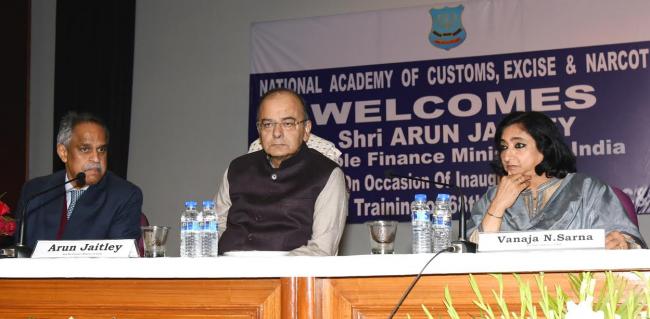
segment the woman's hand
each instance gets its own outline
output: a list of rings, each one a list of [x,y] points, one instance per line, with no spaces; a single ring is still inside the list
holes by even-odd
[[[484,232],[497,232],[500,228],[505,210],[512,206],[521,192],[530,186],[531,176],[520,174],[515,174],[502,177],[497,188],[497,192],[494,199],[490,204],[482,222],[482,227]]]
[[[621,232],[617,231],[610,231],[606,236],[606,248],[609,249],[629,249],[629,244],[626,240],[626,237]]]
[[[528,175],[518,174],[503,176],[498,185],[495,197],[490,206],[497,211],[504,211],[512,206],[521,192],[530,186],[531,180],[532,177]]]

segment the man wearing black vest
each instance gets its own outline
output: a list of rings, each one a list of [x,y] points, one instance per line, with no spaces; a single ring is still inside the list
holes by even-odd
[[[343,172],[336,163],[315,150],[307,147],[311,124],[302,99],[293,91],[286,89],[277,89],[267,92],[261,99],[257,115],[257,126],[263,150],[241,156],[232,161],[224,176],[216,197],[216,205],[221,236],[219,242],[219,254],[231,251],[289,251],[291,255],[336,255],[347,216],[347,194]]]

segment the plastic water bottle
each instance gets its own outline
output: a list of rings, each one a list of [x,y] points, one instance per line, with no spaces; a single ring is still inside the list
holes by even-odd
[[[180,253],[181,257],[197,257],[200,253],[200,249],[199,242],[200,238],[197,205],[196,201],[185,201],[185,209],[181,215],[181,225],[180,238],[181,242],[180,247]]]
[[[202,213],[203,220],[201,230],[201,257],[217,257],[218,253],[218,227],[217,218],[214,201],[210,200],[208,201],[203,201],[203,215]]]
[[[438,252],[445,249],[451,245],[452,219],[452,215],[450,207],[450,195],[440,193],[437,197],[433,214],[433,222],[434,252]]]
[[[432,239],[431,216],[431,210],[427,203],[427,196],[424,194],[416,194],[414,202],[411,203],[412,233],[412,253],[416,254],[423,253],[432,253]]]

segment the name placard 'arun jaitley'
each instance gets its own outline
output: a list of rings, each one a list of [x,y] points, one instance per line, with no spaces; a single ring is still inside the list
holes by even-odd
[[[88,243],[80,245],[82,246],[74,245],[61,245],[53,243],[47,251],[49,252],[70,251],[109,251],[117,253],[124,245],[119,245],[107,243],[88,244]]]

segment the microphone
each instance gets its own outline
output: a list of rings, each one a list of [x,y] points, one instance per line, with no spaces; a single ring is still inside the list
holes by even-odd
[[[80,172],[72,179],[65,182],[46,189],[35,194],[26,199],[24,206],[21,211],[21,215],[19,231],[20,231],[18,243],[5,249],[0,250],[0,257],[13,258],[29,258],[31,255],[31,249],[25,245],[25,228],[27,213],[27,208],[30,201],[42,195],[67,184],[76,181],[77,186],[81,187],[85,185],[85,178],[86,176],[84,172]]]
[[[466,215],[464,199],[461,188],[454,184],[450,184],[408,176],[395,174],[390,170],[388,170],[383,173],[387,177],[392,177],[401,178],[424,182],[435,185],[437,185],[453,189],[458,193],[459,201],[459,211],[460,215],[459,220],[459,232],[458,239],[452,242],[450,247],[452,247],[454,253],[475,253],[477,249],[476,244],[466,240],[465,235],[466,226],[465,223],[465,213]]]

